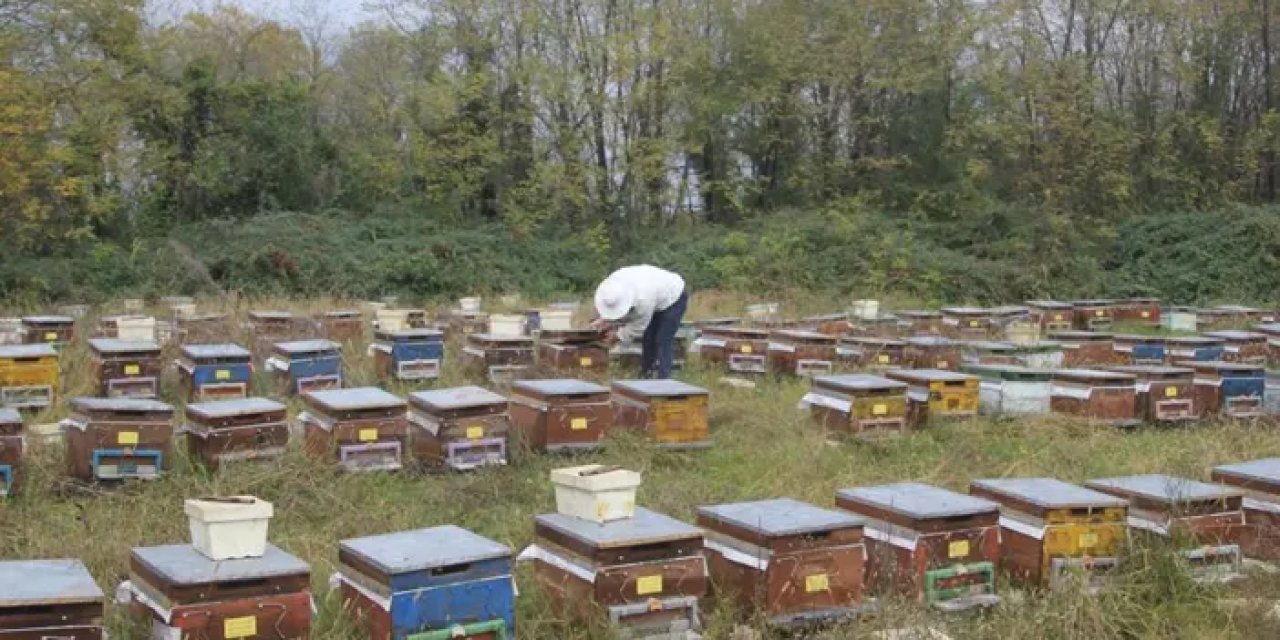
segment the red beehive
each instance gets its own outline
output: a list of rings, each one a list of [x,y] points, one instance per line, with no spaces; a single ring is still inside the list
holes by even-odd
[[[1025,303],[1030,310],[1031,320],[1036,323],[1046,332],[1070,331],[1074,327],[1075,309],[1070,303],[1046,300],[1033,300]]]
[[[601,333],[593,329],[570,329],[568,330],[542,330],[539,335],[539,344],[538,359],[542,368],[557,373],[581,373],[585,372],[602,373],[608,369],[608,351],[603,342]]]
[[[1113,325],[1115,304],[1113,300],[1093,299],[1090,300],[1078,300],[1072,302],[1074,314],[1075,327],[1080,330],[1097,331],[1109,330]]]
[[[1160,299],[1147,297],[1145,298],[1131,298],[1118,301],[1115,307],[1115,320],[1138,323],[1149,326],[1159,326],[1161,318]]]
[[[926,369],[957,370],[960,366],[962,358],[960,345],[948,338],[933,336],[917,336],[903,339],[905,343],[903,359],[905,367],[913,369]]]
[[[1057,331],[1049,333],[1049,339],[1062,345],[1064,351],[1063,366],[1069,368],[1127,364],[1126,359],[1116,354],[1114,346],[1114,338],[1112,334],[1089,331]]]
[[[836,358],[836,337],[808,331],[783,329],[770,332],[767,359],[770,370],[778,374],[808,376],[828,374],[832,372]]]
[[[1134,375],[1112,371],[1079,369],[1067,369],[1053,372],[1051,387],[1050,407],[1053,412],[1074,415],[1117,426],[1133,426],[1137,424],[1136,379]]]
[[[702,334],[696,341],[700,357],[708,362],[726,367],[730,372],[739,373],[757,374],[766,372],[766,357],[769,334],[768,330],[733,326],[728,327],[718,326],[703,329]]]
[[[942,331],[942,312],[925,310],[896,311],[895,316],[901,319],[901,324],[903,324],[910,335],[940,335]]]
[[[1135,376],[1136,382],[1135,387],[1136,417],[1150,423],[1178,423],[1198,420],[1200,416],[1195,401],[1194,369],[1161,365],[1128,365],[1107,367],[1106,370]]]
[[[1223,340],[1224,344],[1222,361],[1266,365],[1268,361],[1269,351],[1269,343],[1266,333],[1236,330],[1207,331],[1203,336]]]
[[[581,380],[555,379],[551,380],[526,380],[513,383],[509,403],[509,414],[512,427],[522,436],[529,447],[536,451],[565,451],[598,449],[613,424],[613,409],[609,388]]]
[[[837,359],[843,368],[855,368],[878,369],[897,368],[903,366],[905,361],[906,341],[889,338],[846,336],[841,338],[837,345]]]
[[[942,309],[942,322],[943,334],[954,339],[969,340],[984,340],[990,337],[993,329],[993,315],[990,309],[967,307],[949,307]]]
[[[1266,560],[1280,560],[1280,458],[1267,458],[1244,462],[1217,466],[1212,469],[1211,478],[1214,482],[1228,485],[1244,493],[1242,501],[1245,523],[1253,529],[1254,535],[1242,539],[1242,550],[1245,556]]]

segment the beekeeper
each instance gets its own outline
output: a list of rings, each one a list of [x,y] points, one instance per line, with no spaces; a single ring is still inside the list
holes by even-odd
[[[604,330],[612,338],[626,342],[639,341],[642,348],[641,377],[667,379],[671,376],[675,338],[686,309],[688,296],[683,278],[678,274],[648,265],[640,265],[621,268],[609,275],[597,288],[594,300],[599,317],[592,326]]]

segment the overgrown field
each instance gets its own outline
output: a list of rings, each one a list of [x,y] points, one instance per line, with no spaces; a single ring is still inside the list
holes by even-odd
[[[636,436],[611,437],[602,453],[572,458],[541,456],[518,452],[510,467],[471,474],[418,475],[413,473],[345,475],[294,450],[279,464],[236,466],[211,475],[180,457],[172,474],[161,481],[109,490],[75,490],[61,481],[61,450],[38,445],[26,494],[0,506],[0,559],[79,556],[108,591],[125,578],[130,547],[188,540],[181,499],[211,494],[254,494],[276,503],[270,539],[311,563],[319,613],[312,637],[326,640],[359,638],[341,614],[339,601],[328,589],[340,539],[447,523],[461,525],[520,549],[532,540],[533,515],[555,509],[548,471],[567,464],[601,461],[643,471],[640,504],[691,521],[696,505],[785,495],[829,506],[838,487],[914,479],[964,491],[973,477],[1047,475],[1073,481],[1117,474],[1163,472],[1204,479],[1213,464],[1280,454],[1280,434],[1265,425],[1206,424],[1184,429],[1146,429],[1123,433],[1055,417],[1030,420],[977,419],[965,422],[935,423],[909,437],[879,446],[829,440],[795,406],[805,389],[803,382],[766,380],[752,391],[721,386],[718,373],[691,366],[680,377],[711,388],[714,449],[697,452],[662,452]],[[1280,636],[1280,623],[1266,614],[1280,594],[1280,575],[1254,574],[1244,586],[1213,588],[1194,586],[1161,549],[1137,545],[1113,589],[1096,598],[1073,592],[1046,598],[1005,589],[1006,605],[983,616],[940,618],[907,603],[888,600],[883,616],[859,625],[828,630],[814,637],[855,639],[886,628],[926,623],[944,629],[955,638],[1054,638],[1088,640],[1107,638],[1274,638]],[[518,621],[519,638],[608,638],[608,631],[567,625],[551,613],[527,569],[521,569]],[[59,407],[35,418],[36,423],[62,418],[66,397],[86,393],[85,347],[77,344],[64,354],[65,395]],[[372,366],[361,344],[348,348],[346,369],[352,385],[373,384]],[[714,605],[707,618],[709,638],[729,638],[735,612]],[[109,622],[113,638],[144,638],[147,632],[112,607]],[[734,298],[701,296],[695,314],[710,315],[740,307]],[[261,301],[254,308],[315,308],[320,305]],[[464,382],[450,365],[441,386]],[[396,384],[396,394],[411,390]]]

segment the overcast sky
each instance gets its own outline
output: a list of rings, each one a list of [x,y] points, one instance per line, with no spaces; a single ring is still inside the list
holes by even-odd
[[[327,16],[333,29],[345,30],[363,21],[377,19],[378,13],[364,7],[370,0],[149,0],[152,18],[161,22],[173,19],[193,10],[207,11],[223,4],[235,5],[259,15],[287,23],[292,23],[309,13]]]

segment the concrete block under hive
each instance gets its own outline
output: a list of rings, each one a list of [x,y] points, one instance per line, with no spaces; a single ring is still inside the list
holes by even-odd
[[[624,637],[661,639],[692,638],[700,626],[699,600],[707,593],[708,579],[702,531],[693,526],[637,506],[634,517],[601,524],[557,513],[536,516],[534,543],[521,554],[521,559],[533,561],[535,580],[550,600],[555,614],[583,623],[606,622]]]
[[[464,368],[476,375],[481,375],[493,382],[505,383],[527,375],[533,370],[535,363],[534,339],[526,336],[496,336],[484,333],[474,333],[467,336],[462,359]]]
[[[159,383],[163,368],[160,345],[152,342],[127,341],[109,338],[94,338],[89,340],[90,358],[90,376],[94,380],[97,394],[104,397],[120,397],[153,398],[159,396]]]
[[[1263,365],[1223,362],[1184,362],[1183,365],[1194,369],[1195,401],[1202,416],[1223,416],[1241,419],[1259,418],[1265,414],[1266,373]]]
[[[1089,299],[1072,301],[1075,328],[1084,331],[1105,331],[1113,327],[1115,307],[1115,301],[1103,299]]]
[[[1223,330],[1206,332],[1205,337],[1224,340],[1222,361],[1266,365],[1269,358],[1269,344],[1267,335],[1259,332],[1236,330]]]
[[[705,327],[695,342],[698,347],[698,356],[706,362],[722,366],[732,373],[745,374],[761,374],[767,372],[766,359],[769,331],[760,329],[732,326]]]
[[[263,460],[279,458],[285,454],[290,434],[287,419],[288,410],[284,404],[265,398],[245,398],[188,404],[185,409],[186,423],[184,430],[190,456],[211,469],[217,469],[225,463],[252,460]]]
[[[508,460],[511,425],[508,415],[508,399],[504,396],[476,386],[461,387],[415,392],[409,395],[410,440],[414,460],[427,467],[467,470],[493,465],[505,465]]]
[[[1252,527],[1247,525],[1242,507],[1243,495],[1239,490],[1166,475],[1152,474],[1097,479],[1085,483],[1087,488],[1124,499],[1129,503],[1128,521],[1131,535],[1147,535],[1184,545],[1179,551],[1197,580],[1208,582],[1230,581],[1240,577],[1241,543],[1253,537]]]
[[[1114,320],[1121,322],[1132,323],[1152,327],[1158,327],[1161,323],[1161,303],[1159,299],[1148,297],[1144,298],[1130,298],[1117,301],[1114,310]]]
[[[609,364],[609,354],[600,332],[594,329],[569,329],[565,330],[542,330],[538,337],[538,361],[541,368],[552,372],[575,373],[592,373],[597,374],[606,372]]]
[[[987,500],[920,483],[904,483],[843,489],[836,493],[836,507],[865,519],[864,534],[868,550],[867,582],[876,593],[899,593],[944,611],[958,611],[999,605],[995,579],[1001,561],[1001,542],[998,504]]]
[[[407,381],[432,380],[439,378],[442,370],[445,356],[444,334],[438,330],[413,328],[385,329],[375,330],[375,340],[370,346],[379,379]]]
[[[1127,547],[1127,502],[1117,497],[1051,478],[1033,478],[975,479],[970,486],[970,494],[1000,504],[1001,548],[1001,568],[1023,583],[1034,588],[1051,589],[1069,582],[1075,574],[1082,574],[1091,588],[1101,587],[1108,572],[1119,564],[1121,555]]]
[[[1166,338],[1166,363],[1171,364],[1180,364],[1197,361],[1202,362],[1219,361],[1224,359],[1226,342],[1224,339],[1204,336],[1179,336]]]
[[[780,375],[812,376],[816,375],[829,374],[833,371],[836,358],[836,337],[809,331],[783,329],[770,332],[767,350],[767,359],[770,371]]]
[[[639,429],[650,435],[662,448],[700,448],[712,445],[709,430],[709,392],[705,389],[674,380],[625,380],[612,382],[613,427]]]
[[[82,562],[74,559],[0,561],[0,637],[15,640],[104,640],[105,595]]]
[[[899,319],[899,323],[904,325],[905,335],[941,335],[943,326],[941,312],[928,310],[895,311],[894,315]]]
[[[243,638],[259,640],[300,640],[310,637],[312,610],[309,565],[269,543],[262,557],[214,561],[201,554],[190,543],[134,548],[129,559],[130,578],[121,588],[131,596],[131,610],[138,616],[152,620],[152,638],[228,640]]]
[[[341,343],[350,343],[357,342],[363,339],[365,335],[363,314],[357,310],[333,310],[323,312],[317,315],[315,319],[320,328],[320,336],[326,339]]]
[[[867,375],[815,376],[810,392],[800,401],[800,407],[809,411],[813,420],[826,429],[836,433],[847,434],[861,439],[876,440],[887,437],[896,437],[906,432],[910,427],[907,400],[908,385],[903,382]]]
[[[1053,412],[1086,418],[1091,421],[1116,426],[1135,426],[1140,423],[1137,417],[1136,392],[1136,377],[1130,374],[1094,369],[1066,369],[1054,371],[1052,377],[1050,406]]]
[[[1201,414],[1195,399],[1194,369],[1161,365],[1128,365],[1107,367],[1106,370],[1135,376],[1135,388],[1136,418],[1148,423],[1180,423],[1198,420]]]
[[[842,369],[876,369],[899,368],[905,365],[906,342],[892,338],[856,336],[843,336],[837,344],[837,361]]]
[[[0,407],[0,499],[18,495],[21,490],[25,475],[25,448],[24,425],[21,414],[16,409]]]
[[[1280,458],[1268,458],[1237,463],[1220,465],[1211,470],[1211,480],[1243,492],[1242,507],[1246,524],[1252,528],[1252,536],[1241,540],[1242,553],[1247,557],[1271,561],[1280,560]]]
[[[176,363],[184,398],[190,402],[247,398],[253,370],[252,355],[247,349],[235,344],[189,344],[181,347],[181,356]]]
[[[979,404],[979,379],[975,376],[952,371],[932,369],[896,370],[886,371],[885,377],[908,384],[908,423],[913,428],[922,424],[930,418],[965,418],[977,415]]]
[[[989,309],[970,307],[948,307],[941,310],[942,318],[943,334],[950,338],[962,340],[986,340],[992,335],[993,327],[993,315]]]
[[[1032,369],[1016,365],[991,365],[975,364],[962,367],[964,373],[979,376],[979,412],[988,415],[1044,415],[1050,412],[1051,371]]]
[[[264,363],[266,369],[272,373],[277,389],[286,395],[300,395],[314,391],[342,388],[343,382],[341,344],[327,340],[306,340],[273,344],[272,355]]]
[[[58,349],[73,340],[75,336],[75,319],[69,316],[46,315],[42,316],[26,316],[21,319],[26,344],[49,344]]]
[[[1126,364],[1115,352],[1113,334],[1091,331],[1072,331],[1049,332],[1049,339],[1061,345],[1064,351],[1063,366],[1071,368]]]
[[[948,338],[935,336],[918,336],[903,339],[905,343],[903,359],[905,367],[913,369],[931,369],[954,370],[959,369],[961,362],[961,346],[956,342]]]
[[[734,600],[744,612],[760,611],[773,626],[788,627],[830,623],[854,619],[878,611],[875,601],[867,597],[864,582],[866,549],[861,518],[786,498],[698,507],[697,522],[705,531],[706,555],[710,576],[718,592]]]
[[[1068,331],[1075,327],[1075,310],[1072,303],[1047,300],[1033,300],[1026,303],[1030,311],[1030,320],[1039,325],[1044,332]]]
[[[59,355],[52,345],[46,344],[0,346],[0,406],[22,409],[41,409],[51,405],[59,389]]]
[[[346,540],[339,544],[339,570],[335,577],[347,608],[369,640],[504,640],[515,637],[515,590],[511,548],[458,527],[449,525]]]
[[[117,481],[129,479],[155,480],[172,465],[173,407],[155,400],[123,398],[81,398],[72,399],[70,416],[62,422],[66,447],[66,460],[69,476],[82,482]]]
[[[609,389],[593,383],[577,380],[556,379],[552,380],[527,380],[514,382],[511,388],[509,415],[513,427],[532,450],[550,452],[598,449],[613,424],[613,410]]]
[[[395,395],[374,387],[324,390],[308,393],[302,397],[306,408],[297,418],[304,430],[306,451],[315,457],[335,459],[342,470],[357,472],[370,471],[394,471],[402,469],[408,452],[408,434],[407,403]]]
[[[1158,365],[1166,362],[1166,344],[1165,337],[1125,334],[1123,335],[1115,335],[1113,339],[1113,349],[1116,355],[1117,364],[1124,365]]]

